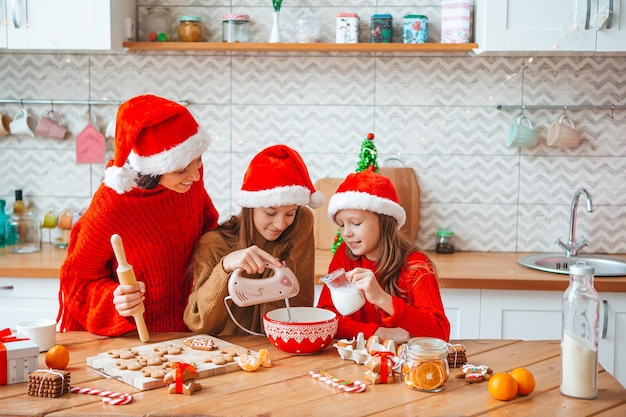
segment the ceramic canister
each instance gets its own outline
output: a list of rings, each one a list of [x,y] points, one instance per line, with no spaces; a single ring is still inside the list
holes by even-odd
[[[371,16],[371,26],[370,39],[371,43],[392,43],[392,18],[391,14],[375,14]]]
[[[403,43],[408,44],[417,44],[426,43],[428,40],[428,17],[423,15],[415,15],[412,14],[404,16],[403,29]]]
[[[358,14],[354,13],[340,13],[337,15],[336,26],[336,43],[358,43],[358,32],[359,18]]]

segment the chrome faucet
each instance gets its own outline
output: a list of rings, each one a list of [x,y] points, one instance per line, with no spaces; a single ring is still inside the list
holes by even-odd
[[[569,234],[569,238],[567,242],[563,242],[560,238],[555,242],[566,251],[566,256],[576,256],[579,250],[589,245],[589,241],[585,238],[580,242],[576,242],[575,238],[576,228],[576,222],[578,201],[581,195],[585,197],[587,212],[592,212],[593,210],[591,197],[587,190],[581,187],[575,194],[571,204]]]

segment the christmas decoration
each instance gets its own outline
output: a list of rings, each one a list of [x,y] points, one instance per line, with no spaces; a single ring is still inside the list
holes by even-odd
[[[377,151],[374,142],[375,135],[372,133],[368,133],[366,137],[361,144],[361,149],[359,155],[359,161],[355,172],[361,172],[367,169],[371,169],[378,174],[379,170],[377,159]],[[339,246],[343,241],[340,231],[338,228],[330,253],[334,254]]]

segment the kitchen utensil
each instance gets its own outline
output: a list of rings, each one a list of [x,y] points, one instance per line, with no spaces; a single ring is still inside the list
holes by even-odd
[[[534,128],[532,122],[525,115],[521,115],[515,122],[511,124],[506,141],[507,146],[511,147],[530,148],[536,146],[538,139],[538,133]]]
[[[33,137],[36,136],[34,132],[36,125],[35,118],[31,114],[26,108],[21,108],[15,115],[13,119],[10,123],[9,128],[11,134],[16,135],[25,135]]]
[[[16,331],[25,335],[39,346],[39,352],[45,352],[52,348],[56,343],[56,321],[49,319],[34,319],[36,320],[31,320],[20,322],[16,324]]]
[[[63,126],[60,114],[54,111],[49,111],[46,116],[42,117],[37,124],[35,131],[36,136],[47,138],[59,139],[63,139],[67,132],[67,128]]]
[[[269,311],[263,316],[264,329],[270,343],[278,349],[286,353],[301,355],[316,354],[331,344],[337,330],[338,322],[337,314],[330,310],[313,307],[291,307],[291,320],[285,307]]]
[[[355,287],[353,282],[348,280],[344,268],[339,268],[331,273],[327,274],[320,278],[320,282],[325,283],[331,292],[331,297],[334,305],[338,312],[344,316],[347,316],[359,310],[365,303],[365,296]]]
[[[126,256],[121,237],[117,233],[111,236],[111,242],[118,264],[116,271],[121,285],[136,285],[137,283],[133,268],[127,261]],[[145,343],[145,342],[149,341],[149,335],[147,327],[144,320],[143,314],[145,310],[143,303],[136,313],[133,314],[136,324],[140,340]]]
[[[299,293],[299,283],[294,273],[287,267],[278,267],[266,263],[266,267],[271,269],[275,272],[272,276],[261,279],[244,278],[240,274],[244,271],[240,268],[235,269],[229,278],[228,285],[229,296],[225,297],[224,302],[230,317],[237,326],[248,333],[255,335],[264,335],[248,330],[239,324],[232,314],[227,301],[231,300],[240,307],[244,307],[252,305],[284,299],[286,303],[288,313],[290,314],[288,299],[295,296]]]
[[[7,115],[0,112],[0,137],[6,136],[10,134],[10,128],[11,118]]]
[[[577,130],[572,120],[567,115],[563,114],[559,118],[558,120],[553,122],[550,127],[546,138],[547,144],[554,147],[564,147],[569,148],[577,146],[580,141],[580,134]]]

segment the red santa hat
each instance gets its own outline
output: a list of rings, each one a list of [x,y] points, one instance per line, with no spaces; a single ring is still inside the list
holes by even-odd
[[[335,221],[335,217],[338,211],[345,209],[365,210],[394,217],[398,224],[398,229],[404,225],[406,218],[406,212],[400,204],[395,187],[389,178],[376,173],[369,169],[363,170],[365,171],[350,174],[338,188],[329,201],[328,208],[328,215],[331,221]]]
[[[324,202],[324,195],[316,190],[311,180],[306,166],[300,155],[293,149],[285,145],[279,144],[267,148],[258,153],[251,161],[244,176],[243,183],[238,198],[238,203],[241,207],[252,208],[291,205],[307,205],[314,209],[322,206]]]
[[[156,176],[184,169],[194,160],[201,156],[208,147],[211,141],[208,133],[201,128],[187,109],[182,105],[154,95],[141,95],[128,100],[119,107],[116,120],[115,149],[114,159],[109,163],[104,175],[104,184],[122,194],[137,186],[136,181],[138,174]]]

